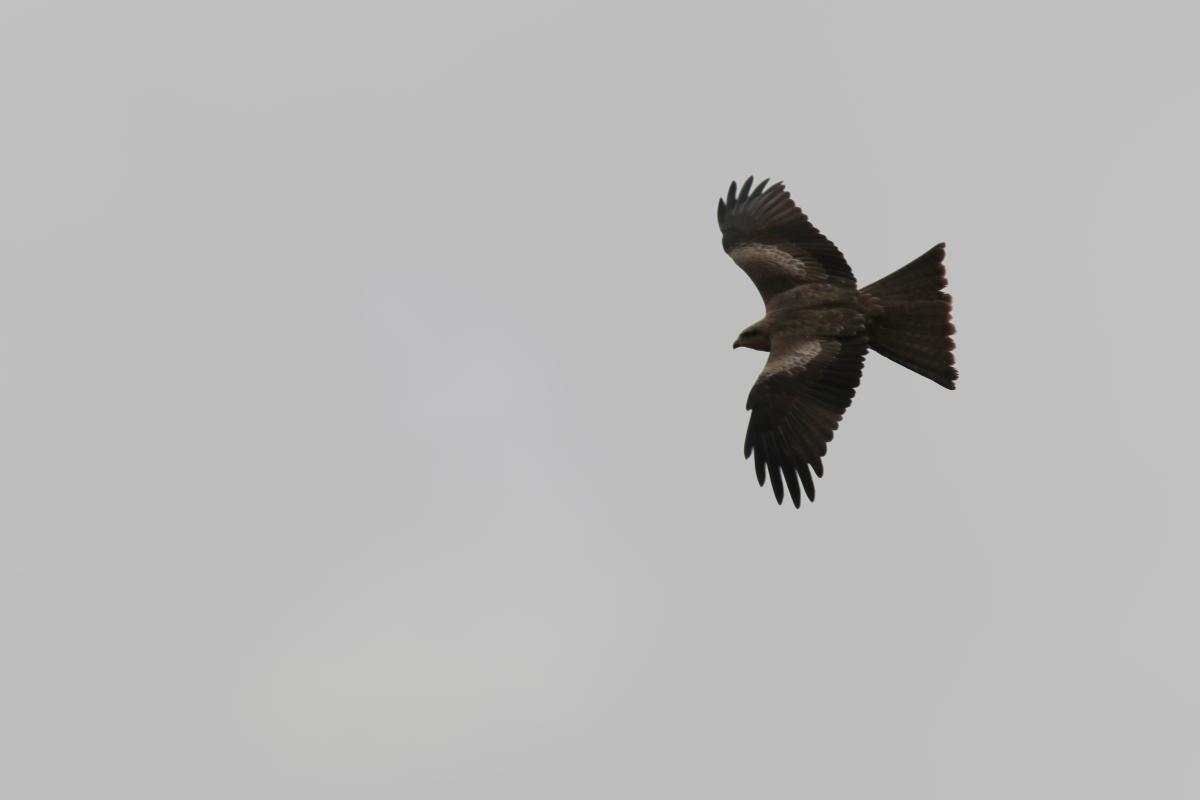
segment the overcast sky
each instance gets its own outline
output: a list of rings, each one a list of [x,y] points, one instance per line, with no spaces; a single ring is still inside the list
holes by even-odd
[[[375,2],[50,3],[7,0],[0,11],[0,698],[0,795],[16,798],[570,798],[1193,798],[1200,795],[1200,668],[1194,352],[1200,121],[1196,13],[1181,3],[765,3]],[[840,246],[864,285],[945,240],[958,334],[960,389],[951,393],[874,354],[828,458],[815,505],[779,508],[741,455],[746,395],[764,357],[729,345],[762,311],[755,288],[720,249],[714,209],[729,180],[751,174],[783,180],[814,222]]]

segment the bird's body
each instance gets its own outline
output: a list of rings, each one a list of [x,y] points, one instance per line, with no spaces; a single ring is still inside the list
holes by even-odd
[[[810,223],[780,182],[764,190],[766,180],[752,190],[753,179],[748,179],[739,193],[735,182],[717,208],[724,249],[753,281],[764,301],[766,315],[741,333],[733,346],[768,351],[768,359],[746,402],[751,414],[744,455],[753,456],[760,485],[769,475],[777,501],[782,503],[785,485],[796,507],[801,504],[801,484],[810,501],[815,497],[812,474],[823,474],[821,458],[857,388],[866,352],[870,348],[952,390],[958,375],[954,367],[950,296],[945,294],[944,245],[938,245],[903,268],[861,290],[841,252]]]

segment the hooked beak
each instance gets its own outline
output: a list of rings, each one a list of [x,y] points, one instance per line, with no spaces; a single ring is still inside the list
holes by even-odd
[[[739,340],[735,340],[735,341],[732,346],[734,350],[735,349],[736,349],[743,346],[740,343],[740,339]]]

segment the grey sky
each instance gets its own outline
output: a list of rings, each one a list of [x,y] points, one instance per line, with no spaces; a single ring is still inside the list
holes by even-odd
[[[1193,353],[1199,125],[1195,12],[1170,3],[867,4],[366,3],[47,4],[9,1],[0,12],[0,214],[0,632],[0,795],[24,798],[271,798],[1190,798],[1200,794],[1200,719]],[[745,396],[764,358],[728,345],[762,310],[752,284],[720,250],[715,205],[729,181],[749,174],[780,179],[866,283],[946,240],[962,380],[953,394],[873,354],[810,506],[779,509],[741,456]]]

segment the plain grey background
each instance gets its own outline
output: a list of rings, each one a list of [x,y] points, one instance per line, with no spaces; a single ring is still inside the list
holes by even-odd
[[[1191,798],[1200,795],[1200,657],[1193,356],[1200,129],[1194,14],[1181,3],[376,3],[7,3],[0,12],[0,271],[0,738],[0,794],[16,798]],[[867,283],[946,240],[963,380],[952,394],[875,355],[831,451],[815,506],[779,509],[741,456],[745,398],[763,355],[729,349],[734,335],[762,312],[755,289],[720,250],[714,208],[729,179],[780,178]]]

